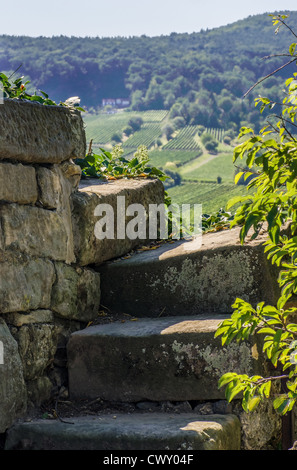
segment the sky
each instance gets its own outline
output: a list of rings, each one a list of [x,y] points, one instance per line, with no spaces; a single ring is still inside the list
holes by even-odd
[[[229,24],[252,15],[270,12],[288,10],[297,11],[297,0],[249,0],[245,1],[231,0],[88,0],[15,0],[11,2],[0,0],[0,13],[2,21],[0,23],[0,34],[50,37],[59,35],[85,37],[139,36],[143,34],[150,36],[168,35],[173,32],[182,33],[198,32],[202,29],[210,29]]]

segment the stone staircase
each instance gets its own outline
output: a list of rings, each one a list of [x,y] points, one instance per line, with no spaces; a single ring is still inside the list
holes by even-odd
[[[229,316],[234,297],[241,297],[251,302],[266,300],[272,303],[277,293],[276,278],[263,254],[261,238],[243,247],[238,242],[238,230],[203,235],[203,245],[192,252],[186,242],[167,243],[154,250],[147,250],[95,266],[101,277],[101,301],[103,306],[115,315],[115,321],[104,321],[104,317],[94,324],[72,334],[67,346],[70,401],[77,404],[97,401],[122,405],[119,412],[100,412],[70,417],[66,419],[41,419],[16,423],[8,432],[5,449],[72,450],[161,450],[166,451],[219,450],[237,450],[241,448],[242,430],[239,416],[232,413],[224,400],[224,391],[218,389],[218,379],[223,373],[231,370],[249,374],[261,373],[262,363],[258,359],[259,349],[254,341],[222,347],[219,338],[215,339],[214,334],[220,321]]]

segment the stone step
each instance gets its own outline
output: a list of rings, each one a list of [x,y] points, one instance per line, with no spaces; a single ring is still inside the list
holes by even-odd
[[[216,415],[202,416],[192,413],[173,414],[157,413],[137,413],[139,414],[102,415],[71,418],[69,422],[57,420],[41,420],[18,423],[9,429],[7,437],[5,450],[106,450],[110,451],[125,450],[179,450],[183,451],[196,450],[240,450],[240,423],[237,417],[233,415]]]
[[[72,400],[100,398],[107,401],[124,402],[135,402],[143,400],[159,401],[210,400],[224,398],[224,391],[218,388],[218,380],[223,373],[231,371],[251,375],[261,373],[257,345],[250,343],[232,343],[227,347],[222,347],[220,338],[213,338],[220,321],[228,316],[199,315],[201,316],[132,319],[124,322],[119,321],[91,326],[72,334],[67,346],[69,386],[70,396]]]
[[[244,245],[239,244],[239,228],[213,233],[208,233],[202,236],[202,245],[198,248],[191,248],[190,242],[184,241],[176,241],[172,244],[166,243],[156,249],[134,254],[129,258],[109,261],[95,268],[101,273],[101,303],[111,310],[144,317],[151,317],[208,313],[223,313],[232,311],[231,307],[236,297],[240,297],[249,302],[254,303],[261,301],[265,301],[271,304],[276,301],[278,293],[277,274],[266,257],[263,247],[263,243],[266,239],[265,235],[260,236],[257,240],[251,241]]]
[[[122,256],[138,246],[152,242],[149,238],[149,220],[145,220],[146,225],[142,239],[130,237],[127,228],[131,217],[128,213],[128,208],[135,204],[141,206],[147,214],[151,204],[161,205],[164,200],[164,187],[161,181],[157,179],[139,178],[130,178],[105,181],[94,179],[81,180],[78,191],[72,194],[71,203],[73,208],[72,213],[72,219],[74,238],[74,249],[77,263],[82,266],[101,263],[107,260]],[[106,230],[105,236],[101,238],[101,230]],[[100,228],[102,222],[104,229]]]

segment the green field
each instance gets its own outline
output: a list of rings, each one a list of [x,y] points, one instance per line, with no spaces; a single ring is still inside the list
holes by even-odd
[[[237,186],[231,183],[219,184],[214,183],[190,182],[186,182],[168,189],[168,193],[171,198],[172,203],[181,205],[182,204],[202,204],[202,213],[211,213],[215,212],[221,208],[225,209],[227,203],[231,198],[242,194],[246,194],[246,186]]]
[[[123,148],[136,148],[141,145],[145,145],[148,148],[150,148],[162,134],[161,127],[159,123],[145,122],[142,126],[140,130],[136,132],[123,143]]]
[[[223,130],[218,128],[206,128],[206,132],[211,134],[212,135],[220,142],[222,142],[223,138]]]
[[[89,115],[84,118],[84,120],[86,127],[86,138],[88,143],[92,138],[94,143],[107,144],[111,142],[112,135],[119,132],[123,127],[128,125],[128,122],[130,118],[126,113],[121,113],[113,115],[99,115],[95,116]]]
[[[201,148],[200,145],[195,137],[198,132],[198,126],[187,126],[178,131],[177,135],[166,144],[163,148],[166,150],[172,149],[179,150],[198,150]]]
[[[97,146],[110,147],[112,134],[116,133],[120,134],[131,118],[138,116],[142,118],[143,123],[139,131],[134,132],[129,138],[122,139],[125,158],[130,158],[140,145],[144,145],[149,149],[150,164],[164,170],[169,169],[180,174],[182,178],[182,184],[172,187],[167,190],[172,199],[172,203],[183,204],[202,204],[203,212],[211,213],[225,207],[228,200],[234,196],[242,194],[247,190],[244,186],[236,186],[234,182],[235,168],[232,160],[233,148],[223,143],[223,129],[206,129],[207,132],[215,136],[220,143],[218,154],[214,155],[207,152],[202,143],[199,134],[199,126],[187,126],[177,131],[168,141],[162,134],[162,128],[167,121],[167,111],[159,110],[141,112],[121,112],[113,114],[87,115],[85,119],[87,141],[93,139],[94,152]],[[218,177],[221,177],[221,184],[218,183]]]
[[[110,144],[114,133],[118,133],[121,134],[123,129],[128,125],[129,120],[133,117],[141,117],[144,123],[144,128],[142,133],[142,137],[147,140],[147,130],[150,137],[152,133],[152,129],[154,129],[153,135],[158,137],[160,133],[160,127],[161,123],[165,118],[168,112],[164,110],[150,110],[152,111],[134,112],[123,112],[111,114],[101,114],[95,115],[89,114],[84,116],[84,120],[86,128],[86,138],[88,143],[92,138],[95,145],[96,144]],[[141,144],[133,143],[132,146],[144,145],[148,145],[142,142]],[[149,146],[152,143],[148,142]],[[135,136],[137,132],[130,139]]]
[[[165,168],[167,163],[173,163],[178,166],[181,166],[185,164],[198,158],[200,152],[196,150],[165,150],[162,149],[158,150],[153,150],[149,152],[150,160],[152,165],[162,168]]]
[[[235,168],[233,162],[233,155],[230,151],[226,153],[220,153],[214,156],[209,156],[209,158],[204,159],[204,163],[202,165],[198,159],[186,165],[181,168],[180,173],[184,180],[189,180],[212,181],[212,182],[217,181],[217,177],[221,177],[223,183],[232,182],[234,181]]]

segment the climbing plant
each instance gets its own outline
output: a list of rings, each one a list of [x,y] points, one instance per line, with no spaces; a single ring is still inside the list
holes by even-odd
[[[85,110],[78,105],[80,101],[78,97],[73,97],[68,99],[63,102],[56,103],[56,102],[49,98],[49,95],[43,91],[40,90],[40,95],[35,90],[34,94],[29,94],[27,88],[30,83],[30,81],[23,82],[23,76],[17,78],[12,81],[12,77],[18,69],[14,72],[9,77],[1,71],[0,76],[0,91],[3,91],[4,98],[23,100],[25,100],[33,102],[37,102],[44,105],[59,106],[66,106],[71,108],[75,108],[80,111],[84,111]]]
[[[253,188],[244,198],[237,198],[229,201],[229,207],[240,201],[240,205],[230,226],[240,225],[240,240],[243,245],[248,235],[254,240],[262,228],[267,229],[268,237],[264,245],[267,257],[279,270],[278,282],[280,289],[280,296],[276,305],[266,305],[263,301],[254,306],[240,298],[235,300],[231,317],[221,323],[215,335],[221,337],[222,345],[227,345],[232,341],[245,341],[252,335],[261,335],[263,339],[263,354],[273,366],[271,375],[264,377],[259,375],[251,376],[229,372],[223,375],[219,381],[219,387],[225,387],[226,398],[230,401],[241,392],[243,409],[247,412],[254,410],[260,402],[266,399],[272,400],[275,408],[282,416],[292,409],[297,399],[297,325],[293,318],[297,311],[297,302],[294,303],[297,290],[297,141],[296,134],[297,96],[297,72],[285,81],[284,97],[282,102],[278,103],[266,97],[259,96],[254,103],[260,107],[260,113],[267,109],[271,113],[267,119],[267,125],[256,135],[251,128],[243,127],[239,135],[240,141],[234,152],[234,163],[239,159],[244,159],[248,169],[236,175],[236,180],[243,176],[247,179],[252,173],[254,177],[247,185],[247,192]],[[273,16],[273,23],[278,29],[286,26],[297,39],[293,30],[287,25],[287,15]],[[281,54],[290,58],[285,65],[293,62],[297,63],[296,42],[290,45],[288,54]],[[271,385],[280,381],[286,381],[286,393],[277,393],[278,388]],[[272,114],[276,108],[279,112]]]
[[[150,161],[147,148],[143,145],[139,146],[132,158],[125,158],[123,155],[124,151],[121,144],[116,144],[110,152],[105,149],[101,148],[95,153],[93,152],[91,142],[88,153],[85,158],[76,160],[76,163],[81,166],[83,177],[94,177],[104,179],[114,179],[140,177],[156,177],[163,181],[168,178],[166,174],[157,168],[149,165],[149,161]]]

